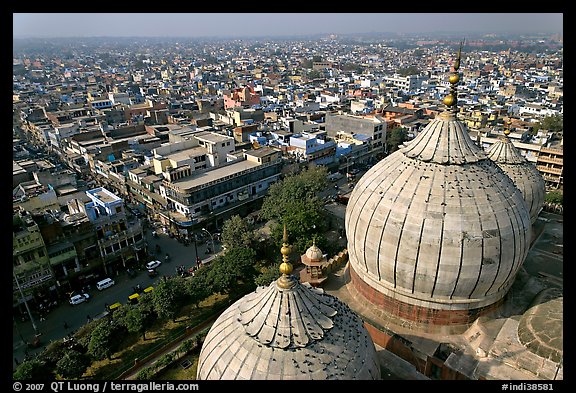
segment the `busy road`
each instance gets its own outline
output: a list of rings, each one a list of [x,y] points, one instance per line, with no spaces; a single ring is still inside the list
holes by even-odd
[[[221,250],[221,245],[215,238],[213,243],[211,237],[206,241],[190,242],[187,246],[159,230],[154,237],[151,230],[146,230],[145,236],[148,243],[148,249],[161,264],[154,269],[157,273],[153,276],[149,274],[142,261],[139,270],[131,271],[120,271],[112,278],[116,284],[100,291],[93,286],[85,292],[89,295],[89,300],[72,306],[68,301],[63,301],[42,317],[42,321],[33,312],[31,321],[28,317],[25,321],[13,319],[13,365],[15,366],[27,357],[32,357],[43,350],[48,343],[68,336],[92,319],[100,318],[106,315],[107,307],[116,303],[126,304],[130,295],[149,287],[154,287],[163,276],[171,276],[177,274],[180,266],[185,272],[196,264],[196,249],[201,260],[205,262],[213,258],[215,254]],[[39,343],[38,347],[30,346],[36,339]],[[166,252],[170,256],[166,261]]]

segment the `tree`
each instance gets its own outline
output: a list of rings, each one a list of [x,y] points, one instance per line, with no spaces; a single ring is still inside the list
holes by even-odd
[[[212,267],[209,273],[208,279],[212,284],[212,288],[214,292],[231,294],[234,295],[242,291],[244,286],[253,287],[254,278],[257,272],[255,268],[256,260],[256,252],[248,248],[233,248],[228,250],[225,254],[218,257],[212,263]]]
[[[90,341],[88,347],[88,353],[97,360],[101,360],[105,358],[110,360],[112,355],[119,347],[122,340],[123,332],[120,325],[113,319],[105,319],[95,327],[91,334]]]
[[[193,277],[189,278],[186,282],[186,292],[188,296],[190,302],[196,307],[198,307],[199,303],[203,300],[207,298],[212,292],[209,285],[207,271],[210,269],[207,267],[202,267],[195,272]]]
[[[302,59],[301,61],[301,65],[302,69],[308,69],[312,68],[313,65],[312,60],[308,59]]]
[[[408,66],[410,67],[402,68],[398,69],[397,72],[399,75],[404,77],[410,75],[418,75],[420,72],[417,67],[413,66]]]
[[[56,364],[56,370],[59,375],[65,379],[79,379],[83,375],[87,368],[91,363],[90,359],[87,355],[82,353],[75,350],[68,350],[63,356]]]
[[[341,66],[342,71],[354,71],[358,73],[362,72],[363,68],[360,64],[352,63],[343,63]]]
[[[145,334],[146,328],[145,321],[146,317],[137,306],[130,305],[126,307],[127,311],[123,319],[123,323],[127,330],[131,333],[142,334],[142,339],[146,340]]]
[[[274,281],[279,278],[281,274],[279,268],[279,263],[263,268],[261,273],[256,277],[254,281],[257,286],[268,286]]]
[[[13,373],[13,380],[50,380],[54,379],[54,375],[52,372],[52,368],[46,367],[45,363],[37,359],[33,359],[22,362]]]
[[[554,114],[556,115],[547,116],[542,119],[534,128],[535,132],[541,129],[548,130],[552,132],[561,133],[563,132],[563,115],[559,114]]]
[[[296,175],[287,176],[281,181],[272,185],[267,195],[264,199],[261,210],[261,216],[265,219],[276,221],[276,225],[272,226],[272,237],[280,246],[283,233],[283,225],[286,225],[288,233],[296,252],[305,252],[304,245],[316,234],[323,231],[327,225],[322,214],[324,203],[316,194],[327,187],[327,169],[322,166],[314,166]]]
[[[545,202],[554,204],[558,204],[562,205],[563,203],[563,193],[560,191],[551,191],[545,194]]]
[[[222,230],[222,241],[224,246],[228,249],[236,247],[247,247],[251,248],[253,240],[253,232],[250,224],[238,215],[234,215],[224,223]]]
[[[307,77],[310,79],[317,79],[323,77],[323,73],[321,71],[317,70],[312,70],[307,73]]]
[[[64,355],[68,350],[66,343],[63,342],[63,340],[57,340],[50,343],[46,346],[45,350],[40,353],[37,357],[37,359],[41,360],[46,368],[55,369],[57,363]]]
[[[392,128],[387,136],[386,145],[387,143],[387,150],[389,154],[397,150],[399,146],[406,140],[406,132],[403,128],[399,127],[394,127],[396,128]]]
[[[182,277],[177,276],[175,277],[162,279],[153,292],[153,301],[154,309],[159,317],[174,320],[178,311],[179,311],[182,305],[182,301],[186,293],[184,282]]]

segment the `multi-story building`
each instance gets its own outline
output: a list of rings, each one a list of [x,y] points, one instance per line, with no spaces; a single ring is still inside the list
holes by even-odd
[[[295,134],[290,137],[290,146],[288,149],[288,153],[295,155],[298,160],[301,161],[313,162],[319,165],[324,165],[332,163],[335,158],[336,148],[336,144],[334,140],[326,137],[326,131],[319,131],[317,132],[303,132],[299,134]]]
[[[128,193],[128,197],[131,202],[135,202],[144,206],[151,217],[156,217],[159,212],[167,208],[167,200],[161,196],[159,192],[159,187],[162,181],[162,177],[154,174],[152,165],[142,165],[129,171],[126,181],[126,185]]]
[[[126,269],[146,255],[145,242],[142,226],[139,221],[129,223],[125,213],[123,200],[103,187],[87,190],[86,195],[90,198],[90,202],[77,205],[81,212],[85,213],[90,221],[95,227],[97,235],[97,246],[104,263],[103,272],[107,275],[112,275],[121,269]]]
[[[47,291],[47,288],[53,284],[53,274],[50,264],[50,259],[38,225],[33,219],[31,214],[24,210],[20,209],[13,214],[13,306],[24,314],[24,302],[33,300],[35,295],[40,292]]]
[[[360,116],[326,113],[325,129],[328,135],[337,141],[343,139],[361,139],[366,140],[367,137],[369,141],[367,156],[363,157],[367,161],[381,157],[385,152],[387,124],[385,120],[381,116],[375,115]],[[358,136],[363,134],[365,137]]]
[[[50,293],[51,297],[57,296],[62,297],[72,291],[82,289],[91,283],[92,272],[97,271],[102,268],[102,260],[96,246],[97,242],[97,235],[94,227],[84,213],[68,214],[61,211],[47,210],[33,215],[34,220],[38,225],[46,246],[55,282],[49,289],[57,293]]]
[[[480,107],[470,107],[462,106],[460,108],[459,119],[464,122],[469,129],[478,129],[486,127],[495,127],[498,119],[498,115],[497,112],[479,108]]]
[[[554,147],[542,147],[539,152],[536,162],[536,166],[544,178],[547,191],[548,190],[563,189],[563,149]]]
[[[224,108],[227,109],[237,107],[249,107],[260,103],[260,96],[254,90],[253,86],[246,86],[244,87],[235,89],[224,93]]]
[[[210,170],[204,171],[173,180],[165,179],[160,187],[161,195],[167,199],[169,208],[172,212],[165,218],[178,229],[187,229],[200,222],[208,220],[214,221],[216,226],[223,222],[225,213],[233,209],[263,197],[270,185],[279,180],[282,165],[281,152],[270,148],[263,148],[246,152],[238,159]]]
[[[384,81],[398,88],[402,91],[407,93],[412,92],[419,90],[422,86],[422,82],[429,78],[425,75],[413,75],[401,76],[397,74],[392,75],[384,77]]]

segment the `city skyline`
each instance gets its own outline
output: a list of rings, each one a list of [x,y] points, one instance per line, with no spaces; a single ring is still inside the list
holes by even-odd
[[[13,38],[132,37],[230,37],[234,38],[255,37],[304,36],[306,35],[386,33],[396,34],[443,33],[462,33],[561,34],[563,30],[563,13],[258,13],[248,12],[244,13],[42,13],[13,13]]]

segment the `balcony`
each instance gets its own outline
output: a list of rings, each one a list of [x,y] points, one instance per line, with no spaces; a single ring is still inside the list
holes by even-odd
[[[537,165],[537,170],[544,174],[552,174],[556,175],[561,176],[563,171],[563,168],[548,167],[548,166],[541,165]]]
[[[563,158],[554,158],[554,157],[538,155],[537,160],[537,162],[548,163],[559,165],[563,165]]]

